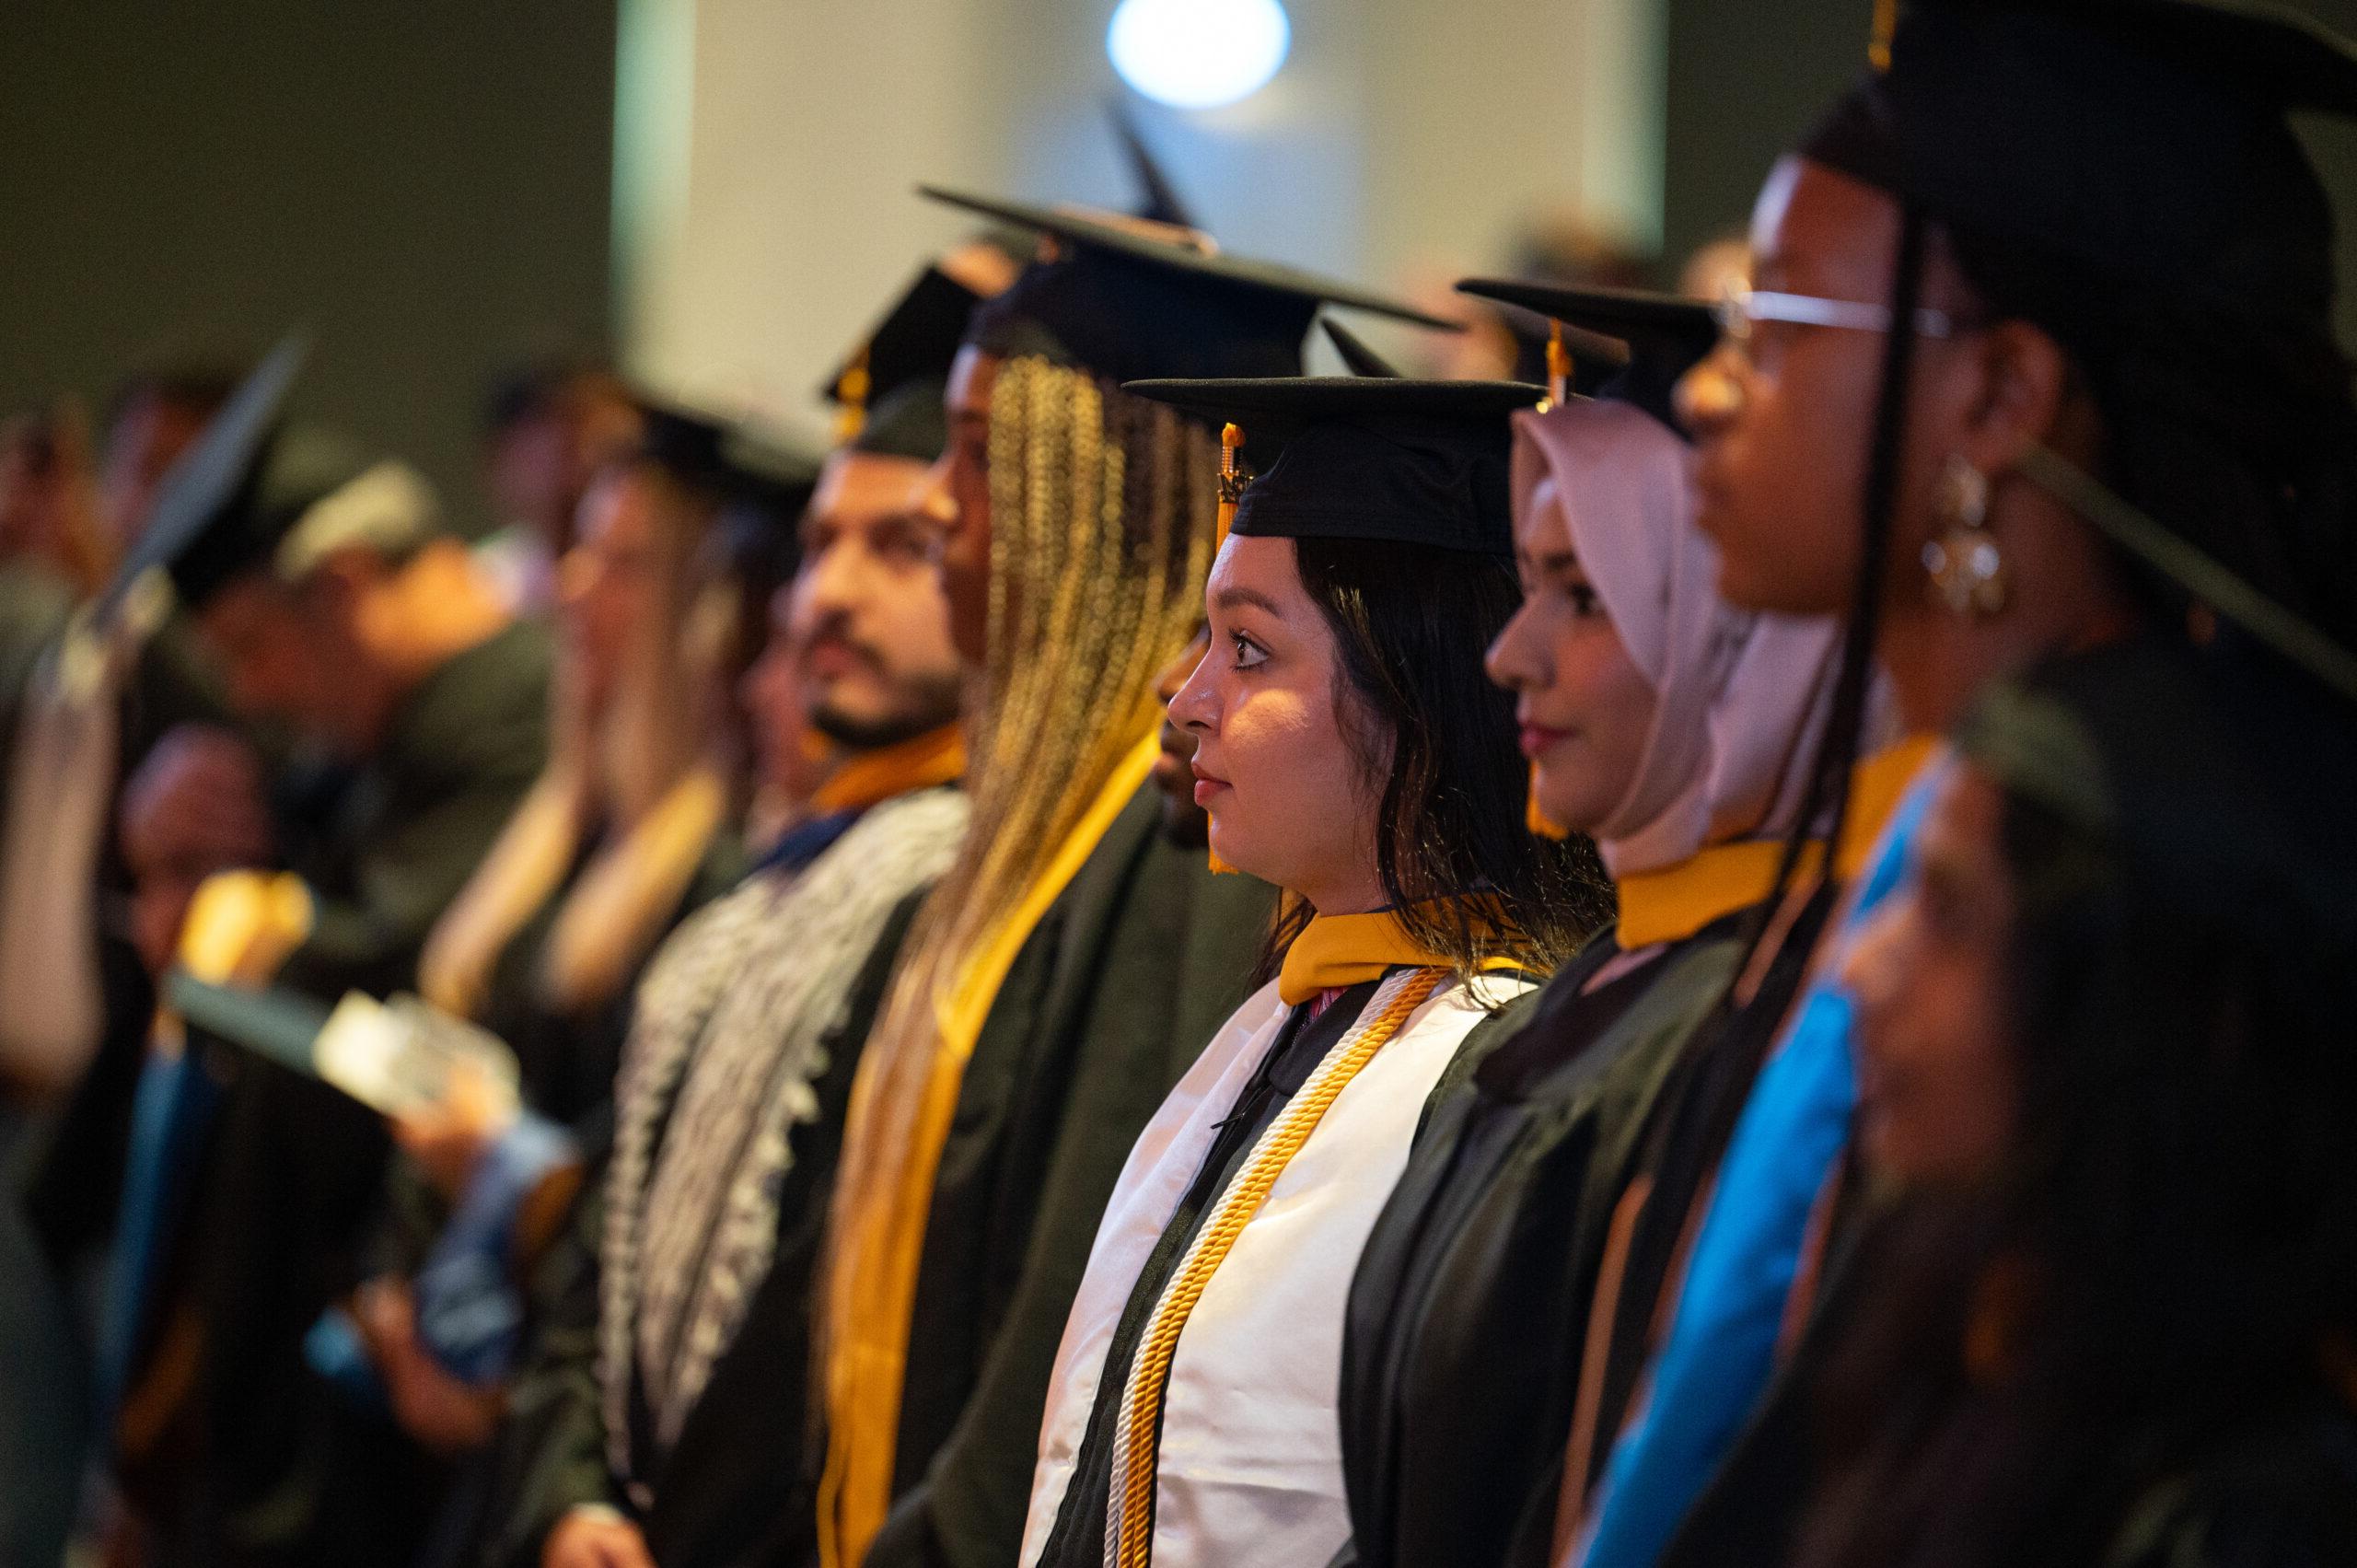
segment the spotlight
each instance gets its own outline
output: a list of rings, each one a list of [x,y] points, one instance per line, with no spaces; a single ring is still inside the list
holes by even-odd
[[[1163,103],[1187,109],[1214,108],[1239,100],[1265,86],[1283,63],[1290,43],[1290,24],[1281,0],[1121,0],[1112,17],[1107,36],[1108,53],[1120,77],[1139,93]]]

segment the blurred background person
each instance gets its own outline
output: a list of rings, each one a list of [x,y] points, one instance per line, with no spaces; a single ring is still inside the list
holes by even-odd
[[[559,562],[550,762],[479,867],[427,937],[418,969],[419,993],[447,1012],[480,1022],[518,1052],[528,1104],[558,1122],[577,1122],[607,1104],[635,977],[649,954],[679,919],[737,880],[742,870],[733,807],[743,794],[731,706],[745,597],[729,572],[722,528],[732,473],[713,470],[726,431],[700,416],[657,411],[651,423],[656,436],[643,456],[605,465],[584,495],[572,546]],[[761,505],[760,525],[790,535],[801,510],[792,494]]]
[[[802,567],[772,601],[768,643],[740,687],[765,775],[780,783],[803,776],[814,728],[843,761],[740,886],[679,929],[648,969],[616,1092],[615,1158],[586,1210],[580,1257],[551,1313],[498,1438],[486,1494],[447,1561],[494,1568],[583,1568],[650,1560],[682,1568],[803,1560],[809,1552],[808,1295],[851,1085],[892,960],[923,893],[955,854],[966,819],[957,716],[964,684],[919,494],[943,441],[941,382],[976,296],[930,268],[869,339],[858,360],[868,378],[841,396],[848,440],[830,457],[801,527]]]
[[[751,451],[752,433],[678,406],[644,403],[644,449],[606,466],[589,485],[572,547],[560,563],[550,764],[425,944],[417,985],[429,1004],[487,1028],[517,1055],[521,1104],[515,1111],[461,1091],[394,1122],[394,1133],[414,1162],[393,1180],[395,1223],[380,1246],[380,1272],[354,1299],[361,1346],[402,1428],[427,1452],[460,1460],[459,1510],[470,1508],[493,1480],[484,1458],[517,1360],[543,1330],[530,1283],[566,1261],[541,1262],[575,1195],[602,1172],[613,1131],[615,1076],[644,968],[668,932],[737,882],[745,864],[735,815],[740,799],[739,651],[759,634],[738,624],[749,598],[741,565],[764,587],[799,522],[809,471],[784,452]],[[489,1248],[483,1261],[505,1309],[492,1330],[470,1330],[458,1304],[477,1286],[458,1260]]]
[[[491,501],[493,528],[477,547],[482,559],[518,614],[534,615],[547,611],[558,592],[557,567],[572,546],[582,503],[595,475],[636,447],[646,417],[622,380],[609,368],[590,359],[558,356],[521,364],[496,379],[484,401],[482,429],[483,485]]]
[[[261,953],[237,978],[277,982],[331,1005],[347,988],[383,993],[410,983],[426,935],[544,763],[549,651],[542,634],[516,623],[461,542],[444,532],[434,493],[413,470],[326,434],[295,428],[270,438],[259,457],[223,453],[222,497],[171,563],[175,581],[227,673],[230,698],[241,713],[280,718],[332,760],[302,801],[265,797],[251,748],[227,733],[181,730],[151,756],[127,790],[124,839],[134,876],[150,884],[219,849],[220,823],[266,823],[269,876],[248,878],[259,896],[191,900],[219,918],[178,939]],[[177,1193],[125,1189],[124,1213],[165,1211],[147,1258],[121,1262],[104,1386],[118,1392],[112,1458],[143,1531],[166,1553],[203,1550],[231,1562],[406,1562],[440,1482],[437,1471],[345,1403],[307,1362],[304,1341],[322,1310],[354,1283],[383,1186],[389,1140],[376,1116],[319,1081],[255,1056],[207,1049],[180,1086],[207,1103],[182,1159],[154,1173]]]

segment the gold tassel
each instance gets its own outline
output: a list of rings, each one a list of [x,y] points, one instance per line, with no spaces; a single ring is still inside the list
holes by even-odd
[[[1252,476],[1238,463],[1237,453],[1246,437],[1238,424],[1227,422],[1222,430],[1214,551],[1227,540],[1242,495]],[[1209,869],[1215,875],[1237,875],[1237,868],[1226,863],[1213,851],[1208,854]]]
[[[833,438],[838,446],[849,443],[864,429],[871,384],[868,344],[864,343],[841,374],[835,386],[835,395],[839,407]]]
[[[1228,422],[1222,430],[1214,552],[1226,540],[1244,491],[1251,477],[1238,464],[1237,452],[1246,438],[1241,426]]]
[[[1550,331],[1546,351],[1548,383],[1548,396],[1538,410],[1542,412],[1567,402],[1570,398],[1573,369],[1573,359],[1562,334],[1562,322],[1550,319]]]
[[[1870,65],[1878,73],[1887,73],[1891,64],[1891,45],[1897,24],[1898,0],[1875,0],[1869,54]]]

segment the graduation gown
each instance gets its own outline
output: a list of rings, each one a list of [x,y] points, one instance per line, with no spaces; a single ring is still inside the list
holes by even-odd
[[[498,1440],[493,1490],[474,1543],[446,1560],[493,1568],[537,1568],[548,1533],[570,1508],[598,1503],[633,1516],[662,1568],[799,1568],[815,1550],[810,1464],[805,1461],[808,1412],[810,1294],[849,1097],[864,1040],[887,993],[892,965],[926,889],[900,900],[852,989],[842,1025],[830,1036],[828,1070],[814,1083],[818,1115],[796,1132],[795,1162],[777,1198],[779,1232],[773,1259],[677,1439],[644,1476],[616,1477],[610,1469],[598,1365],[600,1295],[597,1260],[603,1225],[601,1190],[592,1186],[569,1241],[544,1265],[537,1293],[548,1304],[535,1357],[511,1390],[510,1413]],[[647,1414],[642,1395],[632,1400],[637,1454],[655,1451],[644,1439]]]
[[[1243,996],[1275,898],[1266,885],[1241,875],[1213,876],[1203,849],[1178,845],[1163,831],[1161,794],[1149,783],[1132,798],[1020,950],[976,1040],[936,1178],[915,1295],[896,1458],[896,1504],[866,1557],[867,1568],[1004,1568],[1020,1543],[1039,1422],[1055,1354],[1104,1207],[1140,1130]]]
[[[308,1370],[302,1342],[322,1310],[354,1284],[383,1196],[389,1140],[379,1116],[319,1082],[223,1047],[209,1053],[227,1082],[177,1248],[188,1270],[177,1296],[203,1334],[191,1387],[195,1464],[157,1477],[163,1493],[150,1495],[168,1539],[203,1545],[226,1563],[408,1563],[443,1481],[442,1469],[377,1414],[355,1411]],[[317,900],[315,929],[281,972],[282,982],[332,1003],[348,987],[381,993],[410,984],[426,931],[476,865],[544,762],[549,648],[544,631],[518,624],[444,662],[399,707],[377,753],[349,773],[299,833],[291,858]],[[148,1311],[148,1360],[172,1303]]]
[[[538,1564],[548,1533],[572,1507],[603,1504],[633,1517],[666,1565],[799,1563],[812,1548],[812,1507],[801,1447],[808,1432],[809,1296],[858,1060],[913,916],[964,836],[967,806],[954,787],[918,787],[808,822],[787,835],[749,878],[666,941],[642,981],[618,1103],[611,1162],[584,1202],[569,1245],[554,1249],[535,1280],[535,1353],[510,1390],[510,1415],[482,1469],[486,1481],[430,1564]]]
[[[630,1027],[633,993],[660,939],[640,955],[628,976],[605,1001],[574,1014],[556,1011],[541,981],[546,943],[590,854],[585,850],[563,882],[503,947],[493,964],[478,1021],[517,1052],[525,1099],[539,1114],[571,1127],[593,1144],[601,1143],[609,1126],[614,1078]],[[743,853],[732,835],[723,831],[709,845],[663,926],[665,934],[743,879],[747,868]]]
[[[1243,1562],[1323,1564],[1348,1534],[1333,1404],[1346,1293],[1365,1235],[1401,1167],[1428,1096],[1452,1063],[1510,1025],[1515,1009],[1489,1012],[1460,985],[1447,984],[1422,1002],[1338,1094],[1235,1240],[1186,1320],[1162,1398],[1153,1523],[1155,1561],[1176,1567]],[[1147,1328],[1194,1241],[1268,1130],[1335,1049],[1387,1002],[1398,969],[1345,989],[1323,1012],[1283,1004],[1273,982],[1240,1007],[1141,1134],[1107,1211],[1059,1352],[1042,1432],[1021,1562],[1060,1568],[1104,1561],[1116,1472],[1120,1409]],[[1524,990],[1524,982],[1499,981],[1491,1003]]]
[[[2306,1568],[2357,1562],[2357,1420],[2342,1396],[2320,1391],[2313,1400],[2264,1413],[2216,1441],[2209,1452],[2159,1481],[2138,1486],[2087,1568]],[[1662,1555],[1659,1568],[1715,1568],[1730,1562],[1793,1562],[1822,1474],[1817,1438],[1822,1423],[1816,1395],[1827,1365],[1857,1326],[1876,1278],[1863,1259],[1867,1224],[1845,1225],[1826,1262],[1824,1293],[1800,1340]],[[2125,1456],[2141,1452],[2131,1433],[2106,1437]]]
[[[1647,1131],[1691,1040],[1715,1016],[1740,952],[1744,912],[1732,912],[1587,993],[1586,981],[1620,953],[1602,936],[1546,987],[1521,1029],[1480,1060],[1461,1089],[1438,1102],[1370,1237],[1351,1291],[1340,1399],[1344,1469],[1352,1512],[1353,1560],[1362,1564],[1545,1562],[1580,1367],[1585,1321],[1617,1203],[1638,1167]]]

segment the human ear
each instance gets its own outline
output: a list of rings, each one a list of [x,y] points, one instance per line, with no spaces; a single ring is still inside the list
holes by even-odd
[[[1974,385],[1963,411],[1962,442],[1956,454],[1983,473],[1994,475],[2013,470],[2030,448],[2054,445],[2066,424],[2072,381],[2069,355],[2045,331],[2023,320],[1998,321],[1975,332],[1968,346]]]

